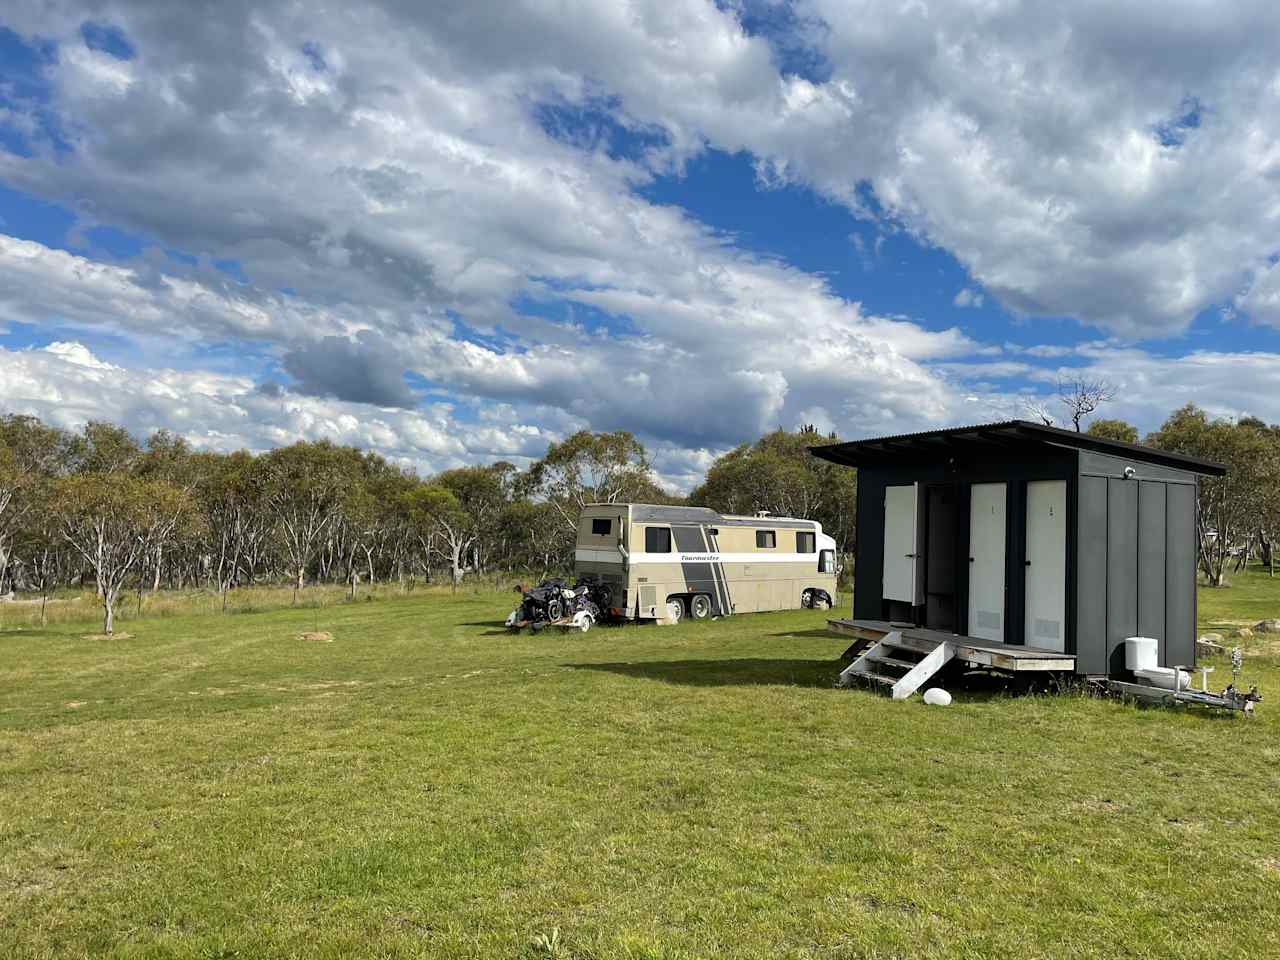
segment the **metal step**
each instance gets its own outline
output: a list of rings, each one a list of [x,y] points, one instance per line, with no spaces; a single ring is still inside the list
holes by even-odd
[[[891,640],[888,639],[894,634],[889,634],[880,642],[886,645],[920,654],[930,654],[939,646],[939,641],[923,639],[904,635],[900,635]]]
[[[909,670],[918,665],[918,661],[905,660],[882,654],[868,654],[866,659],[873,662],[904,670]]]
[[[898,631],[892,631],[841,672],[837,685],[847,687],[854,679],[861,678],[890,687],[892,699],[905,699],[927,682],[939,669],[955,655],[955,647],[951,642],[920,640],[904,636]],[[919,661],[913,661],[894,655],[899,651],[923,655]],[[882,669],[903,671],[901,676],[885,673]]]
[[[891,687],[897,682],[897,678],[881,674],[870,672],[860,672],[851,675],[853,679],[859,679]]]

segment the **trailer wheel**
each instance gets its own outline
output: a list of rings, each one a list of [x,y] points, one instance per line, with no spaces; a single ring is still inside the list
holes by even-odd
[[[585,633],[591,629],[595,622],[595,617],[588,611],[583,611],[575,616],[574,621],[575,626],[580,632]]]
[[[689,605],[690,615],[693,620],[703,620],[708,618],[711,614],[711,602],[709,596],[702,594],[697,594],[691,597]]]
[[[673,623],[678,623],[683,619],[685,610],[683,600],[678,597],[670,597],[667,601],[667,617]]]

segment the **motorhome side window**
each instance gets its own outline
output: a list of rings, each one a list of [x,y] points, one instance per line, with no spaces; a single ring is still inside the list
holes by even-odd
[[[663,527],[645,527],[645,553],[671,553],[671,532],[669,528]]]
[[[816,534],[813,532],[797,532],[796,537],[796,552],[801,554],[814,553],[816,549]]]
[[[591,534],[601,536],[610,534],[611,530],[611,520],[608,518],[592,518]]]
[[[770,530],[756,530],[756,544],[757,548],[768,549],[776,548],[776,531]]]
[[[836,565],[834,551],[829,549],[821,551],[819,561],[819,573],[835,575],[836,571]]]

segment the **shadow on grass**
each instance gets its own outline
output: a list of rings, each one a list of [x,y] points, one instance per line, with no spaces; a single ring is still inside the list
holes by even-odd
[[[830,640],[834,643],[842,640],[847,644],[849,639],[837,634],[832,631],[824,629],[812,629],[808,630],[800,630],[781,632],[770,635],[779,638],[816,638]]]
[[[79,639],[79,634],[91,632],[95,629],[94,622],[97,630],[101,630],[101,621],[89,622],[89,629],[72,630],[68,629],[61,629],[62,624],[42,626],[36,625],[0,624],[0,639],[21,639],[25,641],[53,641]]]
[[[657,680],[674,684],[703,687],[715,686],[784,685],[831,688],[842,666],[835,660],[815,660],[745,658],[724,660],[692,660],[586,663],[569,663],[563,665],[572,669],[605,672],[633,678]]]
[[[766,658],[742,658],[740,659],[573,663],[563,664],[571,669],[605,672],[638,679],[646,679],[681,685],[701,687],[759,685],[833,688],[840,671],[848,664],[837,659],[810,660]],[[959,702],[983,702],[1032,694],[1070,694],[1055,685],[1046,674],[1033,678],[1008,676],[985,672],[966,671],[961,668],[944,671],[922,687],[920,692],[932,686],[940,686],[954,694]],[[856,685],[859,689],[878,689]]]

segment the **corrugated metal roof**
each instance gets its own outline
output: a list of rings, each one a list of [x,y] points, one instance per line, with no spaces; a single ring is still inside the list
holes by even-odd
[[[1226,467],[1219,463],[1141,445],[1095,437],[1088,434],[1021,420],[1012,420],[872,438],[809,448],[811,454],[834,463],[856,466],[860,463],[887,462],[896,459],[920,459],[933,455],[941,458],[953,454],[953,449],[936,441],[967,440],[974,444],[1001,445],[1011,448],[1044,444],[1088,450],[1139,462],[1154,463],[1190,472],[1220,476],[1226,474]]]

